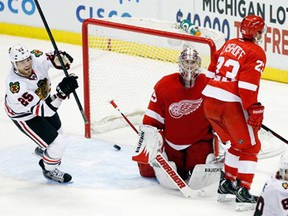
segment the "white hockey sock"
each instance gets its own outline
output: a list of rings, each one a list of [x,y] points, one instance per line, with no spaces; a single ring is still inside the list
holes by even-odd
[[[65,139],[63,135],[59,134],[58,134],[57,138],[50,144],[44,152],[43,156],[43,160],[44,164],[46,170],[50,171],[56,168],[61,163],[61,159],[65,148]]]

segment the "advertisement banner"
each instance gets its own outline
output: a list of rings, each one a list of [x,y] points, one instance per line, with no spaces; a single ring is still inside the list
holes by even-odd
[[[267,56],[267,66],[280,70],[288,70],[287,58],[288,56],[288,31],[287,27],[288,19],[288,0],[261,0],[257,1],[249,0],[160,0],[111,0],[107,1],[103,0],[72,0],[38,0],[41,7],[51,29],[64,31],[81,34],[82,23],[85,18],[101,18],[122,17],[145,18],[156,19],[173,22],[179,22],[183,19],[187,19],[198,26],[213,28],[224,33],[226,39],[228,39],[239,36],[239,26],[242,18],[249,14],[255,14],[263,17],[267,25],[267,33],[261,45],[266,52]],[[44,27],[41,19],[36,8],[34,0],[0,0],[0,23],[10,24],[14,24],[22,26]],[[5,33],[5,29],[1,28],[0,31]]]

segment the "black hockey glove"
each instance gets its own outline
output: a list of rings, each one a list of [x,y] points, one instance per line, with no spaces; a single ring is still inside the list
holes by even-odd
[[[61,57],[65,67],[67,70],[70,69],[70,66],[73,62],[73,57],[64,51],[63,53],[63,51],[59,51],[59,54]],[[46,54],[52,63],[55,68],[58,69],[62,69],[62,67],[55,50],[53,54],[53,51],[52,53],[48,53]]]
[[[58,84],[56,88],[58,98],[64,99],[71,93],[76,89],[79,87],[77,81],[78,77],[71,74],[70,75],[69,77],[64,77],[62,81]]]

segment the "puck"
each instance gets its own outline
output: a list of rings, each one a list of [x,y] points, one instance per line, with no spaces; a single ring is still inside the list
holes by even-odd
[[[113,147],[117,150],[119,150],[117,151],[121,150],[121,147],[118,145],[116,144],[115,143]]]

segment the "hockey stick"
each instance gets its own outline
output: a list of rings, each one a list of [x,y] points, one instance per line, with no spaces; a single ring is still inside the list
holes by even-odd
[[[66,77],[69,77],[69,75],[66,68],[65,67],[64,63],[61,56],[60,55],[59,51],[53,36],[51,32],[49,27],[42,10],[38,1],[39,0],[34,0],[35,3],[38,11],[42,20],[48,35],[53,46],[56,54],[58,58],[61,65],[62,69],[63,70]],[[88,125],[88,121],[84,111],[77,94],[76,91],[73,91],[73,94],[79,109],[81,113],[83,119],[86,125],[87,123]]]
[[[285,143],[288,144],[288,140],[287,140],[283,137],[268,127],[263,124],[262,123],[261,127],[268,132],[269,132],[276,137]]]
[[[169,178],[174,184],[182,193],[186,198],[195,198],[196,195],[186,183],[180,176],[173,168],[165,158],[160,152],[158,152],[155,160],[156,162],[160,167],[166,174]]]
[[[186,183],[173,168],[163,156],[159,151],[156,156],[155,161],[160,168],[165,172],[168,177],[173,183],[182,193],[186,198],[194,198],[195,196],[195,194],[191,189]],[[118,111],[133,130],[138,134],[138,130],[135,127],[130,121],[121,111],[118,107],[116,103],[112,100],[110,102],[113,107]]]
[[[138,131],[135,127],[130,121],[121,111],[118,107],[116,103],[115,104],[114,100],[111,100],[110,103],[122,116],[132,129],[138,134]]]

